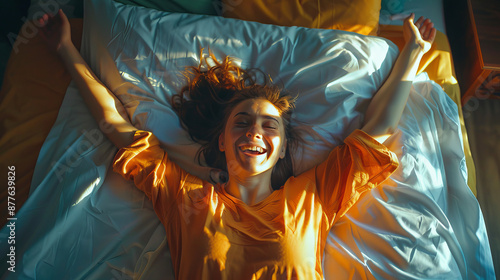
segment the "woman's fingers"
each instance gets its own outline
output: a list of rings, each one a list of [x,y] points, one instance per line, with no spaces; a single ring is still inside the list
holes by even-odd
[[[53,16],[48,14],[44,14],[43,16],[38,19],[38,21],[40,24],[42,28],[44,28],[51,25],[52,19],[53,21]]]
[[[424,21],[425,20],[423,16],[422,16],[414,23],[417,28],[419,28],[422,24]]]
[[[415,16],[415,15],[416,14],[412,13],[405,19],[410,20],[412,20],[413,21]]]
[[[38,19],[38,21],[42,27],[46,25],[46,23],[48,16],[49,15],[45,14],[43,16]]]
[[[40,34],[42,38],[46,41],[49,46],[54,47],[51,45],[53,45],[57,44],[60,39],[58,37],[58,33],[61,25],[61,21],[58,14],[54,15],[48,14],[44,14],[37,20],[40,25]]]
[[[429,22],[422,31],[421,34],[421,35],[424,40],[431,41],[431,43],[435,36],[436,30],[434,27],[434,24],[431,22]]]
[[[414,23],[418,30],[421,35],[422,39],[432,42],[434,40],[436,33],[436,29],[434,28],[434,24],[429,18],[425,18],[422,16]]]
[[[433,42],[436,36],[436,32],[437,32],[435,28],[431,28],[427,38],[425,40],[429,41],[431,43]]]
[[[67,18],[66,16],[61,9],[60,9],[57,14],[53,15],[47,13],[40,17],[38,20],[39,23],[42,24],[46,25],[51,23],[55,21],[67,20]]]
[[[424,29],[422,30],[421,35],[423,39],[424,37],[424,39],[428,37],[432,28],[433,27],[429,24],[430,25],[426,25]]]
[[[425,31],[429,26],[429,25],[433,23],[429,20],[431,19],[425,19],[422,23],[419,28],[419,30],[421,34],[425,33]]]

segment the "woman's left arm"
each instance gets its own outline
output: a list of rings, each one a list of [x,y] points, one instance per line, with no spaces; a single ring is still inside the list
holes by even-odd
[[[399,122],[408,99],[413,81],[416,75],[419,64],[423,55],[430,49],[436,35],[436,31],[433,27],[433,23],[428,19],[421,17],[414,23],[414,13],[404,20],[403,31],[406,44],[399,55],[387,79],[371,100],[365,115],[365,119],[362,130],[376,139],[380,142],[385,141],[395,130]]]

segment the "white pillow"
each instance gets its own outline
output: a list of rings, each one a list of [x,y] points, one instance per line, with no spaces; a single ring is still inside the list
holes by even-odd
[[[360,127],[363,113],[369,99],[381,84],[388,73],[397,54],[397,47],[387,40],[382,38],[365,36],[343,31],[276,26],[212,16],[171,13],[124,5],[108,1],[86,1],[92,8],[86,9],[84,34],[86,45],[82,45],[82,53],[91,66],[124,104],[136,126],[154,132],[175,160],[188,171],[195,167],[193,159],[198,147],[192,144],[170,105],[170,97],[186,84],[181,72],[188,66],[198,65],[200,49],[211,50],[220,61],[227,55],[236,58],[242,68],[257,68],[270,75],[272,79],[294,93],[299,93],[294,120],[312,125],[323,140],[308,145],[303,154],[295,154],[297,174],[322,161],[333,147],[338,144],[353,130]],[[118,71],[110,71],[116,63]]]

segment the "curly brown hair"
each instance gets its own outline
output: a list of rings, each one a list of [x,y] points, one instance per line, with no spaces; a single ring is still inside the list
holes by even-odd
[[[273,189],[279,189],[293,173],[293,160],[290,154],[298,148],[301,138],[298,132],[291,123],[291,118],[296,98],[272,83],[261,71],[256,69],[244,70],[234,64],[231,58],[227,57],[220,63],[210,51],[208,57],[202,58],[198,67],[188,67],[184,74],[188,80],[187,85],[181,89],[180,93],[172,97],[173,108],[178,114],[182,124],[189,134],[192,140],[202,145],[197,155],[198,162],[202,164],[201,155],[208,166],[217,168],[227,171],[227,166],[225,154],[219,150],[219,135],[224,131],[226,122],[233,108],[244,100],[262,98],[272,103],[278,110],[284,122],[287,145],[285,157],[277,162],[273,170],[271,182]],[[262,74],[262,84],[257,83],[257,73]],[[209,66],[208,58],[213,59],[213,66]]]

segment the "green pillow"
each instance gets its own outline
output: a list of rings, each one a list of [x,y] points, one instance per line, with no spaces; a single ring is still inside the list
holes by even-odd
[[[387,11],[391,14],[396,14],[401,13],[404,11],[405,1],[407,0],[382,0],[381,4],[382,8],[382,10],[386,10]]]

